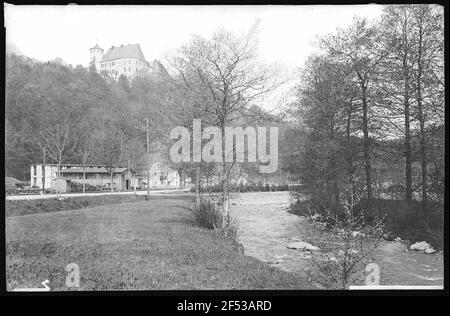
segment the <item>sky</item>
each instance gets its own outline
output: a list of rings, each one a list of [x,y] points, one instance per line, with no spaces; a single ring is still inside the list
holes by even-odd
[[[6,44],[13,50],[29,57],[43,61],[61,58],[66,64],[89,66],[89,48],[93,47],[96,43],[106,51],[108,47],[139,43],[145,56],[148,61],[159,60],[164,64],[165,57],[173,53],[182,45],[188,42],[193,33],[208,36],[220,27],[239,34],[249,30],[254,23],[259,19],[259,59],[265,62],[275,62],[292,69],[302,67],[307,57],[317,49],[313,43],[317,36],[335,31],[337,27],[344,27],[350,24],[355,15],[372,18],[380,15],[382,7],[378,5],[349,5],[279,6],[270,5],[250,6],[135,6],[71,5],[61,6],[39,5],[15,5],[5,4]]]
[[[350,24],[354,15],[365,16],[371,18],[378,16],[382,6],[370,5],[272,6],[268,5],[254,6],[92,6],[69,5],[65,6],[25,5],[13,5],[5,4],[5,24],[7,35],[7,43],[11,44],[24,55],[44,61],[59,57],[69,64],[87,66],[89,61],[89,49],[97,42],[103,49],[124,44],[139,43],[147,60],[159,59],[163,61],[164,57],[188,41],[194,32],[207,36],[220,27],[238,33],[247,31],[259,18],[260,22],[259,50],[261,58],[270,62],[279,62],[294,66],[301,66],[307,56],[315,50],[312,43],[316,35],[333,32],[338,27],[343,27]]]

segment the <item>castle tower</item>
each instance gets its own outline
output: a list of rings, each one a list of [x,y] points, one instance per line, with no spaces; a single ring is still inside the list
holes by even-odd
[[[94,64],[95,66],[97,71],[99,71],[100,65],[100,63],[103,57],[103,49],[99,47],[97,43],[96,44],[94,47],[90,48],[90,65]]]

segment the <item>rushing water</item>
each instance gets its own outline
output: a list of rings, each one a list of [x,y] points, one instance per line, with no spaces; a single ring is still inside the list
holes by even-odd
[[[291,200],[288,192],[253,192],[240,194],[232,198],[231,213],[237,220],[240,226],[239,235],[240,241],[243,245],[246,254],[284,270],[299,273],[305,275],[305,268],[309,259],[309,254],[295,249],[288,249],[287,245],[293,241],[301,240],[302,225],[306,225],[306,219],[294,215],[286,212]],[[399,285],[443,285],[443,253],[430,255],[414,251],[406,251],[407,247],[399,242],[389,242],[383,241],[377,251],[376,262],[380,264],[382,284]]]

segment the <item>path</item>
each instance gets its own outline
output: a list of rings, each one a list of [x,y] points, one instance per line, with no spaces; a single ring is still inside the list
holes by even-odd
[[[71,193],[61,194],[61,198],[76,197],[89,196],[112,195],[130,195],[135,194],[134,191],[119,191],[115,192],[103,192],[81,193]],[[16,195],[6,196],[6,200],[28,200],[45,199],[58,198],[57,194],[50,194],[42,195],[36,194],[38,195]],[[188,192],[188,189],[162,189],[160,190],[150,190],[149,194],[154,195],[166,194]],[[147,195],[147,190],[136,191],[136,195]]]

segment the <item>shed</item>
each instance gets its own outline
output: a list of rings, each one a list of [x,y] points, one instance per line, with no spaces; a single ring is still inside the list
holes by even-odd
[[[62,177],[58,177],[60,178],[55,178],[52,182],[52,186],[57,192],[62,193],[69,193],[70,191],[70,180]]]

